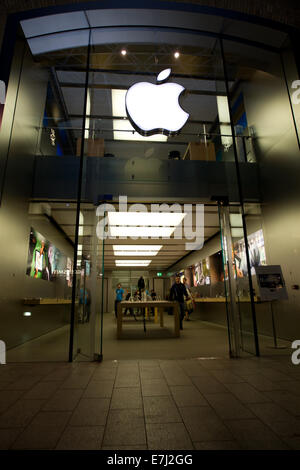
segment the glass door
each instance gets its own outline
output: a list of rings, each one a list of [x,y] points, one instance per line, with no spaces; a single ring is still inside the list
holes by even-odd
[[[219,214],[224,276],[225,289],[230,353],[231,357],[240,357],[243,351],[255,355],[259,355],[259,349],[255,311],[255,299],[253,294],[252,281],[250,267],[248,241],[246,246],[244,234],[243,217],[240,206],[230,206],[219,202]]]
[[[104,252],[104,240],[98,238],[96,230],[97,225],[96,214],[96,208],[91,204],[86,204],[81,206],[79,232],[79,239],[77,255],[78,256],[76,276],[75,326],[74,331],[74,356],[77,361],[85,361],[102,360],[102,335],[104,303],[104,260],[103,256]]]

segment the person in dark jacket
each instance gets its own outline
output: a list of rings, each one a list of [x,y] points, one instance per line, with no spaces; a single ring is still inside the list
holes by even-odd
[[[170,295],[170,301],[174,300],[178,302],[180,311],[180,329],[183,329],[183,319],[185,315],[185,298],[188,298],[189,296],[185,286],[184,285],[180,280],[180,276],[176,274],[175,282],[172,286],[171,288]]]
[[[145,282],[142,276],[141,276],[138,281],[138,289],[140,293],[142,292],[145,287]]]
[[[150,297],[151,295],[151,300],[154,301],[158,300],[157,299],[157,295],[154,289],[152,289],[151,292]],[[151,314],[154,315],[154,307],[151,307]]]

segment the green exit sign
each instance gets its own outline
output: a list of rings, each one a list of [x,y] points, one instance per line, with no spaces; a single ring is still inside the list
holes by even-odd
[[[157,272],[157,277],[161,277],[162,276],[162,272]]]

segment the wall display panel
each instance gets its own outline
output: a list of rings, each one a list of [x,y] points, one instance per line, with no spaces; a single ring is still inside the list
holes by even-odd
[[[193,278],[193,286],[195,287],[199,286],[208,285],[210,284],[209,260],[209,257],[208,257],[192,266]]]
[[[70,266],[70,259],[65,257],[56,246],[49,241],[41,234],[31,227],[30,234],[28,253],[26,274],[32,278],[41,279],[53,282],[60,273],[65,273],[68,286],[70,282],[70,272],[72,269]],[[69,259],[69,268],[67,267]]]
[[[266,265],[266,259],[264,238],[262,229],[261,229],[249,235],[248,236],[248,242],[250,262],[251,272],[252,275],[255,275],[255,267],[258,266]],[[245,243],[244,238],[234,243],[233,247],[234,253],[234,260],[235,274],[239,277],[243,277],[247,276],[247,267],[245,247]]]
[[[71,258],[67,257],[66,274],[66,279],[68,287],[72,287],[72,282],[73,264]]]

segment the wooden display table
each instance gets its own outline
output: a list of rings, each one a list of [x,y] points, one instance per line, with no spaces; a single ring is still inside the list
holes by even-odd
[[[174,320],[174,337],[180,337],[180,321],[179,314],[180,316],[179,308],[179,304],[174,301],[123,301],[118,303],[117,308],[117,339],[120,339],[122,334],[123,314],[123,309],[138,308],[151,308],[158,309],[159,314],[160,318],[160,327],[164,326],[163,320],[164,308],[173,308]]]
[[[226,298],[224,297],[204,297],[202,298],[194,298],[194,302],[198,303],[199,302],[218,303],[222,302],[224,303],[226,302]],[[239,297],[241,298],[236,297],[236,301],[239,302],[249,302],[250,304],[250,298],[244,297]],[[258,302],[258,300],[256,296],[254,298],[255,303],[256,302]]]
[[[72,302],[72,300],[70,299],[56,298],[27,298],[22,300],[25,305],[46,305],[71,304]]]

